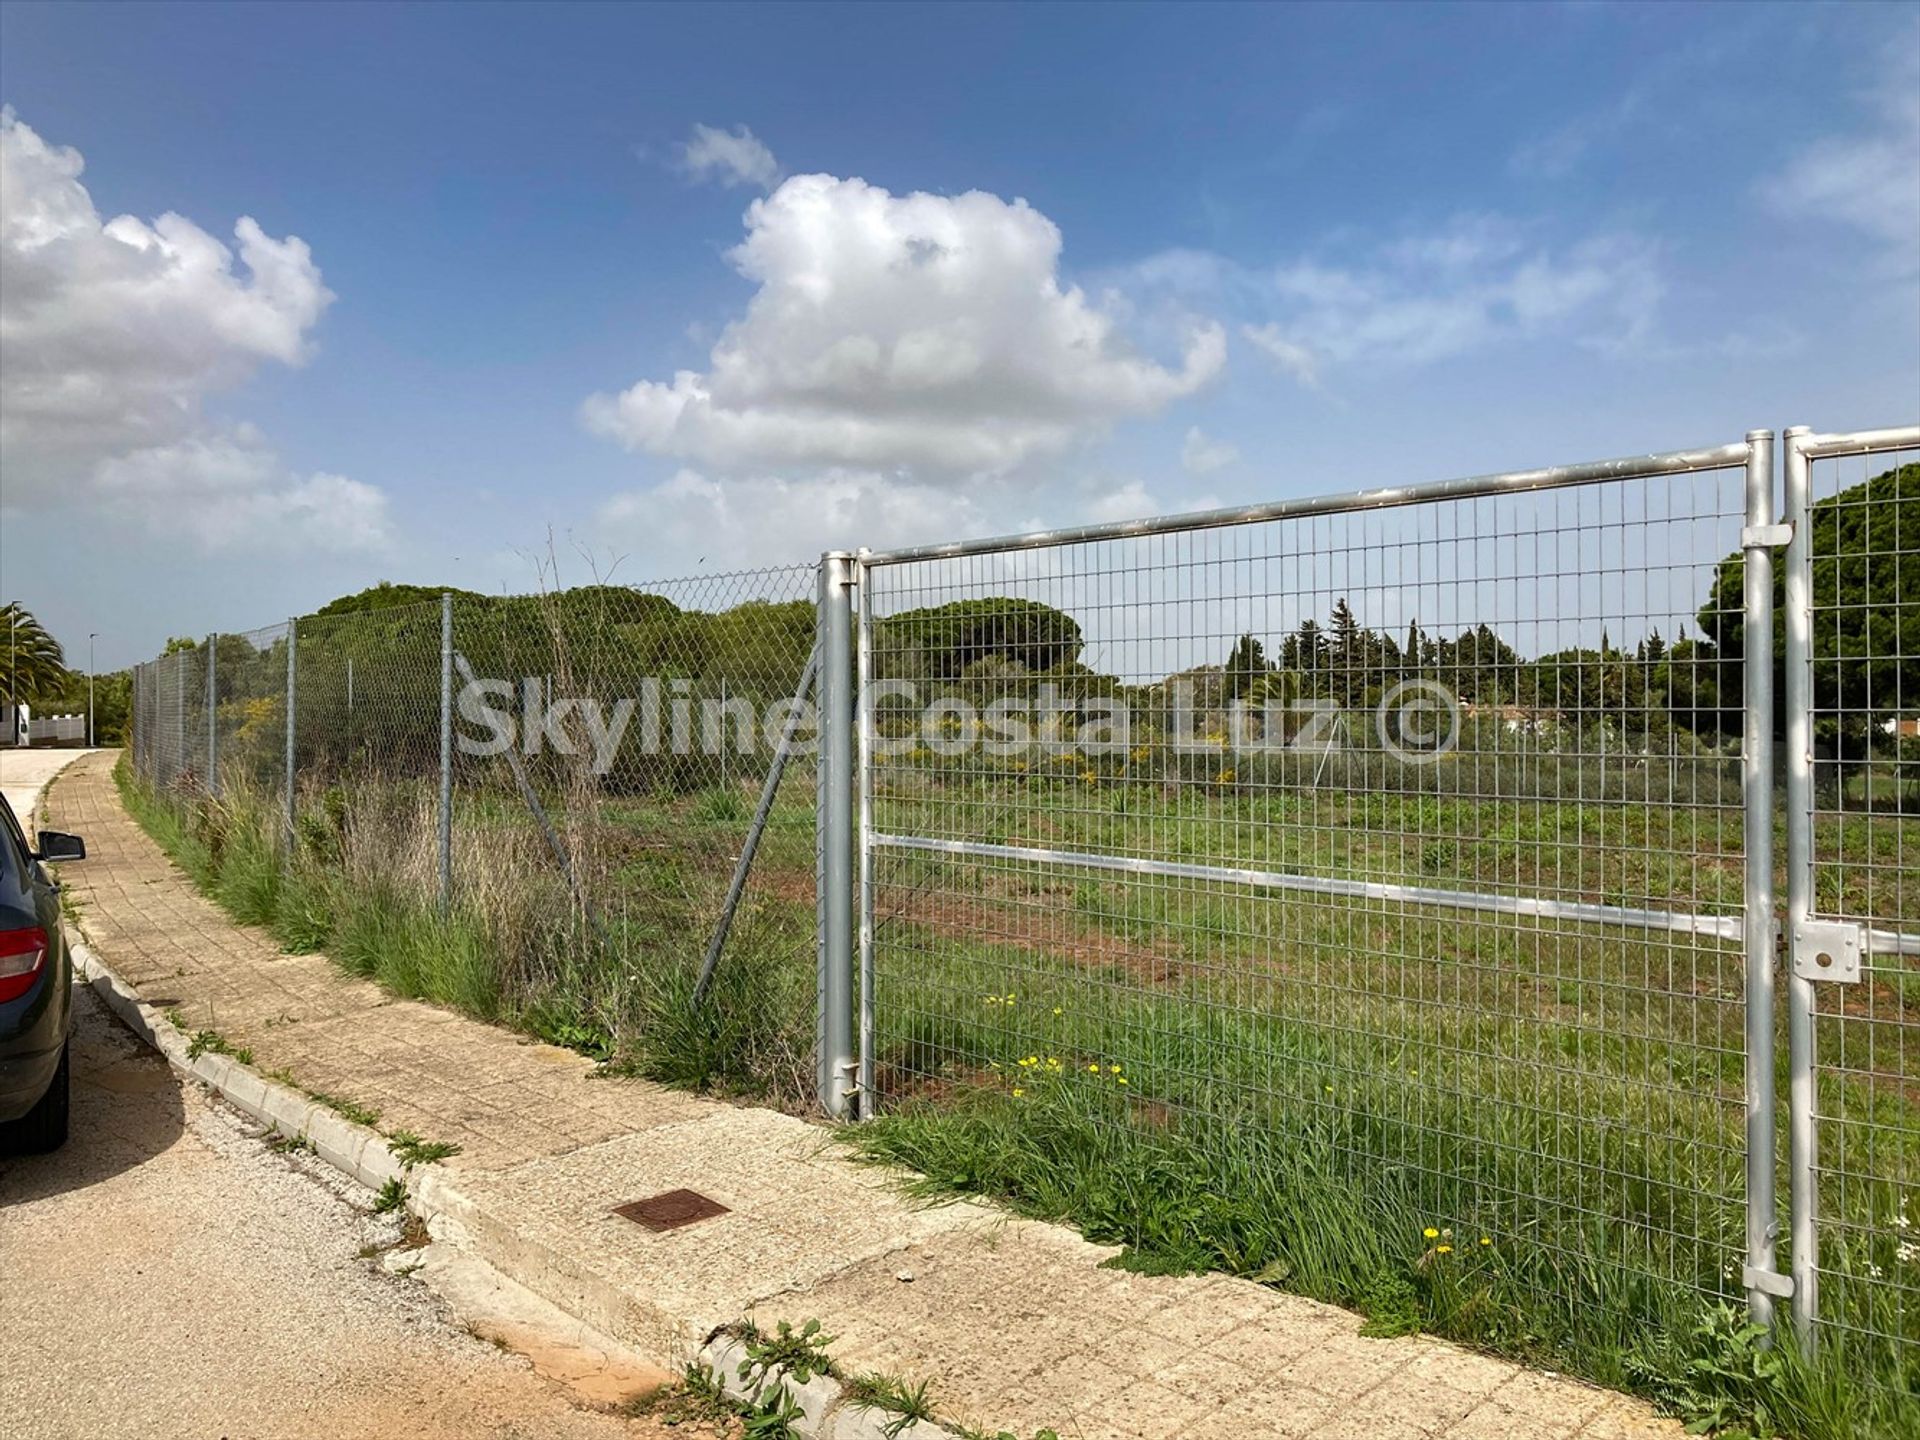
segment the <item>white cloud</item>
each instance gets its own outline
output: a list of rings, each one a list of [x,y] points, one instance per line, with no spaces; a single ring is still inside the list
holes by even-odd
[[[1190,250],[1152,258],[1126,272],[1135,285],[1183,296],[1191,303],[1229,306],[1247,317],[1239,334],[1297,382],[1313,388],[1336,369],[1428,365],[1507,343],[1552,336],[1603,349],[1625,349],[1648,342],[1664,290],[1654,247],[1632,235],[1597,236],[1563,248],[1540,244],[1529,227],[1499,216],[1469,216],[1332,262],[1310,257],[1290,258],[1269,268],[1251,267]]]
[[[322,543],[368,544],[384,532],[384,501],[369,487],[334,476],[290,477],[250,429],[216,433],[201,417],[204,397],[242,383],[263,362],[298,365],[306,358],[309,332],[332,298],[303,241],[271,238],[248,216],[234,226],[241,274],[233,251],[189,220],[169,211],[149,223],[126,215],[103,221],[80,179],[84,163],[77,150],[50,144],[8,110],[0,110],[0,336],[7,360],[0,374],[0,464],[8,509],[55,503],[90,504],[199,535],[210,542],[234,538],[236,516],[287,525]]]
[[[772,151],[743,124],[730,131],[696,123],[691,138],[680,147],[681,168],[695,180],[712,180],[724,186],[750,185],[764,191],[772,189],[780,180],[780,170]]]
[[[1313,353],[1305,346],[1287,338],[1276,323],[1269,322],[1261,325],[1244,325],[1241,331],[1244,338],[1263,352],[1288,375],[1309,388],[1316,388],[1319,383],[1318,363]]]
[[[1887,71],[1863,98],[1870,115],[1869,125],[1851,134],[1825,137],[1802,149],[1760,187],[1763,199],[1778,212],[1795,220],[1852,227],[1882,247],[1884,270],[1896,280],[1920,277],[1920,26],[1914,26],[1886,49]]]
[[[1196,476],[1208,474],[1232,464],[1239,459],[1239,451],[1232,444],[1208,438],[1199,427],[1190,427],[1184,438],[1181,455],[1182,466],[1188,473]]]
[[[588,398],[582,416],[590,428],[633,449],[681,458],[721,474],[801,468],[898,471],[921,483],[1004,474],[1035,456],[1057,453],[1127,417],[1147,415],[1207,384],[1224,365],[1225,333],[1211,322],[1187,325],[1181,362],[1171,369],[1137,353],[1121,336],[1113,310],[1058,280],[1061,232],[1028,204],[983,193],[894,195],[860,179],[797,175],[747,209],[747,237],[728,257],[760,289],[712,348],[709,368]]]
[[[1592,151],[1620,138],[1647,109],[1646,92],[1637,85],[1601,107],[1588,111],[1559,126],[1531,136],[1516,146],[1509,159],[1509,171],[1523,179],[1558,180],[1570,175]]]
[[[1086,519],[1088,523],[1116,523],[1159,515],[1161,506],[1142,481],[1135,479],[1111,490],[1093,497],[1086,507]]]
[[[161,531],[187,535],[210,549],[278,541],[287,548],[362,551],[386,549],[392,538],[386,495],[375,487],[324,471],[303,477],[288,470],[256,431],[245,425],[220,433],[204,433],[167,445],[140,449],[102,461],[95,475],[96,496],[103,508]]]
[[[886,546],[985,534],[993,529],[975,494],[946,487],[905,482],[872,472],[840,470],[797,478],[756,476],[717,480],[687,468],[654,487],[619,493],[603,503],[595,520],[603,540],[640,551],[643,565],[656,569],[695,568],[710,555],[721,569],[806,561],[829,549]]]

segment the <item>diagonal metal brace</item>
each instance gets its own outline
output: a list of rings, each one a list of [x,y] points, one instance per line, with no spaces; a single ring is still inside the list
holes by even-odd
[[[782,734],[768,770],[756,810],[735,867],[730,886],[704,958],[703,966],[692,997],[692,1005],[697,1008],[702,1004],[716,970],[740,902],[749,873],[785,771],[803,705],[815,681],[820,651],[817,642],[808,658],[790,703]]]

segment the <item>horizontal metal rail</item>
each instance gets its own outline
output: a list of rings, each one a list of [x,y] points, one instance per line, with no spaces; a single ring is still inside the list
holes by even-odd
[[[1392,508],[1423,503],[1741,467],[1747,463],[1750,445],[1744,442],[1722,446],[1440,481],[1408,486],[1276,501],[1248,506],[877,552],[862,552],[861,560],[870,566],[1044,548],[1312,516]]]
[[[1463,891],[1052,849],[875,833],[869,837],[873,846],[984,858],[1009,859],[1125,873],[1230,883],[1257,888],[1426,905],[1442,908],[1672,931],[1737,943],[1743,939],[1742,915],[1713,915]]]
[[[1895,451],[1920,448],[1920,425],[1866,431],[1824,434],[1808,433],[1787,435],[1787,443],[1812,460]]]

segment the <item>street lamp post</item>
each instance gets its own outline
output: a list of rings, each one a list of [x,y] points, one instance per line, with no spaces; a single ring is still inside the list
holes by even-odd
[[[94,643],[98,632],[90,632],[88,637],[89,643],[88,674],[88,706],[87,745],[92,749],[96,744],[94,689],[95,674]]]

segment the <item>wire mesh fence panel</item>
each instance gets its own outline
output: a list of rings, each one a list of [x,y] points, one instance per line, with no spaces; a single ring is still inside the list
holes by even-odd
[[[1812,914],[1864,927],[1859,981],[1812,986],[1818,1210],[1818,1315],[1822,1342],[1842,1345],[1860,1372],[1920,1396],[1920,447],[1813,460],[1806,528],[1811,576]]]
[[[1220,1206],[1258,1205],[1246,1146],[1337,1176],[1381,1229],[1379,1243],[1466,1295],[1514,1286],[1646,1317],[1675,1297],[1739,1297],[1744,1240],[1743,841],[1738,563],[1743,474],[1725,468],[1073,544],[874,563],[864,597],[876,1086],[882,1106],[956,1108],[1128,1150],[1191,1146],[1215,1156]]]
[[[213,709],[214,735],[211,748],[220,770],[215,787],[223,793],[230,787],[240,794],[271,797],[275,805],[284,785],[287,645],[288,626],[282,623],[251,631],[223,634],[214,638],[215,703]]]
[[[150,694],[144,700],[148,727],[147,776],[157,786],[189,791],[197,787],[204,769],[204,653],[198,646],[175,650],[152,661],[149,668]],[[203,745],[196,751],[196,735]]]
[[[569,916],[580,944],[534,962],[545,969],[574,966],[555,1025],[572,1035],[614,1043],[662,1004],[682,1005],[721,908],[813,640],[815,567],[808,565],[498,599],[458,596],[453,615],[457,702],[455,868],[457,893],[480,883],[499,891],[502,869],[524,876],[552,914]],[[786,1027],[811,1033],[813,807],[811,765],[792,764],[773,797],[751,883],[738,906],[727,983],[761,985],[766,1009],[791,1008]],[[772,1069],[775,1092],[799,1100],[805,1056],[743,1054],[726,1059],[741,1084],[753,1069]],[[608,962],[584,967],[579,957],[604,953]]]

